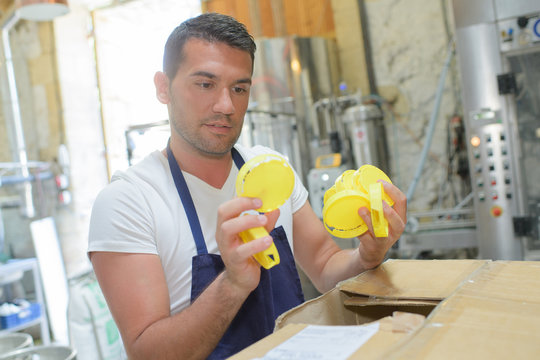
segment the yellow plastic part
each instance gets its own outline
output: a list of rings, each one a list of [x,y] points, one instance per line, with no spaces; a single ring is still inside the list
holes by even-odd
[[[370,184],[369,189],[369,196],[371,208],[371,215],[372,223],[374,230],[374,235],[377,237],[388,237],[388,223],[385,217],[384,217],[382,197],[383,193],[383,187],[381,183],[377,182]]]
[[[369,186],[374,183],[377,183],[378,180],[383,180],[389,183],[392,183],[390,179],[383,171],[376,167],[372,165],[362,165],[356,172],[354,176],[354,182],[357,188],[359,187],[365,194],[369,194]],[[395,202],[383,191],[382,199],[385,200],[391,207]]]
[[[272,245],[267,249],[261,252],[255,254],[254,257],[258,263],[266,269],[269,269],[276,265],[280,264],[280,259],[279,254],[276,247],[273,242]],[[267,231],[264,227],[256,227],[244,231],[239,234],[244,243],[269,235]]]
[[[334,185],[328,189],[325,193],[323,199],[323,204],[326,204],[329,198],[333,195],[337,193],[336,186]]]
[[[391,206],[395,203],[384,191],[383,184],[377,181],[382,180],[392,184],[390,179],[383,171],[372,165],[363,165],[357,170],[346,170],[337,178],[333,186],[324,193],[323,222],[326,228],[332,235],[342,238],[350,238],[359,236],[369,229],[358,214],[358,208],[367,207],[371,212],[372,223],[374,228],[374,236],[379,237],[388,237],[388,224],[383,211],[383,200]]]
[[[370,209],[369,199],[359,191],[355,190],[343,190],[329,197],[323,208],[323,222],[326,229],[333,235],[340,238],[350,238],[358,236],[369,230],[363,219],[358,214],[358,210],[362,207],[366,207]]]
[[[262,212],[269,212],[275,210],[285,203],[292,193],[294,185],[294,174],[292,168],[285,159],[280,156],[271,154],[267,154],[254,157],[245,163],[239,171],[236,182],[236,191],[239,196],[260,198],[263,204],[257,211]]]
[[[355,189],[354,180],[355,170],[346,170],[336,179],[335,183],[336,191],[349,190],[353,190]]]
[[[255,211],[262,213],[273,211],[283,205],[291,195],[294,187],[295,179],[293,170],[287,161],[283,157],[272,154],[263,154],[255,157],[246,162],[239,171],[236,181],[236,191],[238,196],[259,198],[262,202],[262,206]],[[255,260],[267,270],[280,263],[280,258],[276,247],[273,242],[272,245],[267,249],[254,255]],[[244,231],[239,234],[241,238],[245,243],[268,235],[267,230],[263,227],[256,227]]]

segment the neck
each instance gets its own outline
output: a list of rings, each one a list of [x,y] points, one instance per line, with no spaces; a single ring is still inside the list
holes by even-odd
[[[171,141],[171,150],[181,170],[195,176],[210,185],[218,189],[222,188],[228,177],[232,166],[232,156],[230,152],[222,156],[212,156],[206,155],[193,151],[187,151],[180,146],[174,146]],[[162,152],[167,158],[167,153],[164,149]]]

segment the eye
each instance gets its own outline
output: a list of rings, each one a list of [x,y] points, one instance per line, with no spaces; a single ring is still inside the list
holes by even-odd
[[[210,89],[212,87],[212,83],[208,82],[198,82],[197,85],[202,88],[205,89]]]
[[[234,87],[233,88],[233,92],[237,94],[243,94],[248,92],[248,89],[247,89],[243,87],[236,86]]]

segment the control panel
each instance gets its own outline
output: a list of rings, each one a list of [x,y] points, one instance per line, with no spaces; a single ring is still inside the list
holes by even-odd
[[[308,187],[310,203],[315,213],[318,217],[322,219],[322,211],[324,204],[324,194],[334,183],[341,173],[347,169],[344,165],[336,167],[320,168],[315,168],[310,171],[308,175]]]
[[[506,211],[510,211],[510,202],[514,199],[512,163],[510,155],[510,146],[508,142],[508,135],[504,127],[499,113],[491,110],[482,110],[471,114],[471,125],[470,138],[472,181],[476,196],[476,202],[480,211],[494,218],[500,217]]]
[[[498,25],[500,45],[501,51],[505,52],[519,49],[536,44],[540,44],[540,14],[535,14],[533,15],[525,16],[499,21],[497,25]]]

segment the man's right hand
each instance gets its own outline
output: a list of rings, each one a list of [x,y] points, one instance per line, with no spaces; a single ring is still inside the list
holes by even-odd
[[[245,243],[243,242],[238,234],[243,231],[252,228],[263,226],[269,232],[272,230],[279,216],[279,210],[274,211],[263,215],[253,215],[251,214],[240,216],[245,211],[258,209],[262,205],[260,199],[243,197],[237,197],[221,205],[218,209],[218,216],[216,234],[216,240],[223,260],[225,265],[225,277],[234,286],[247,295],[257,287],[260,279],[260,265],[254,260],[253,255],[266,249],[271,245],[273,240],[270,235]]]

